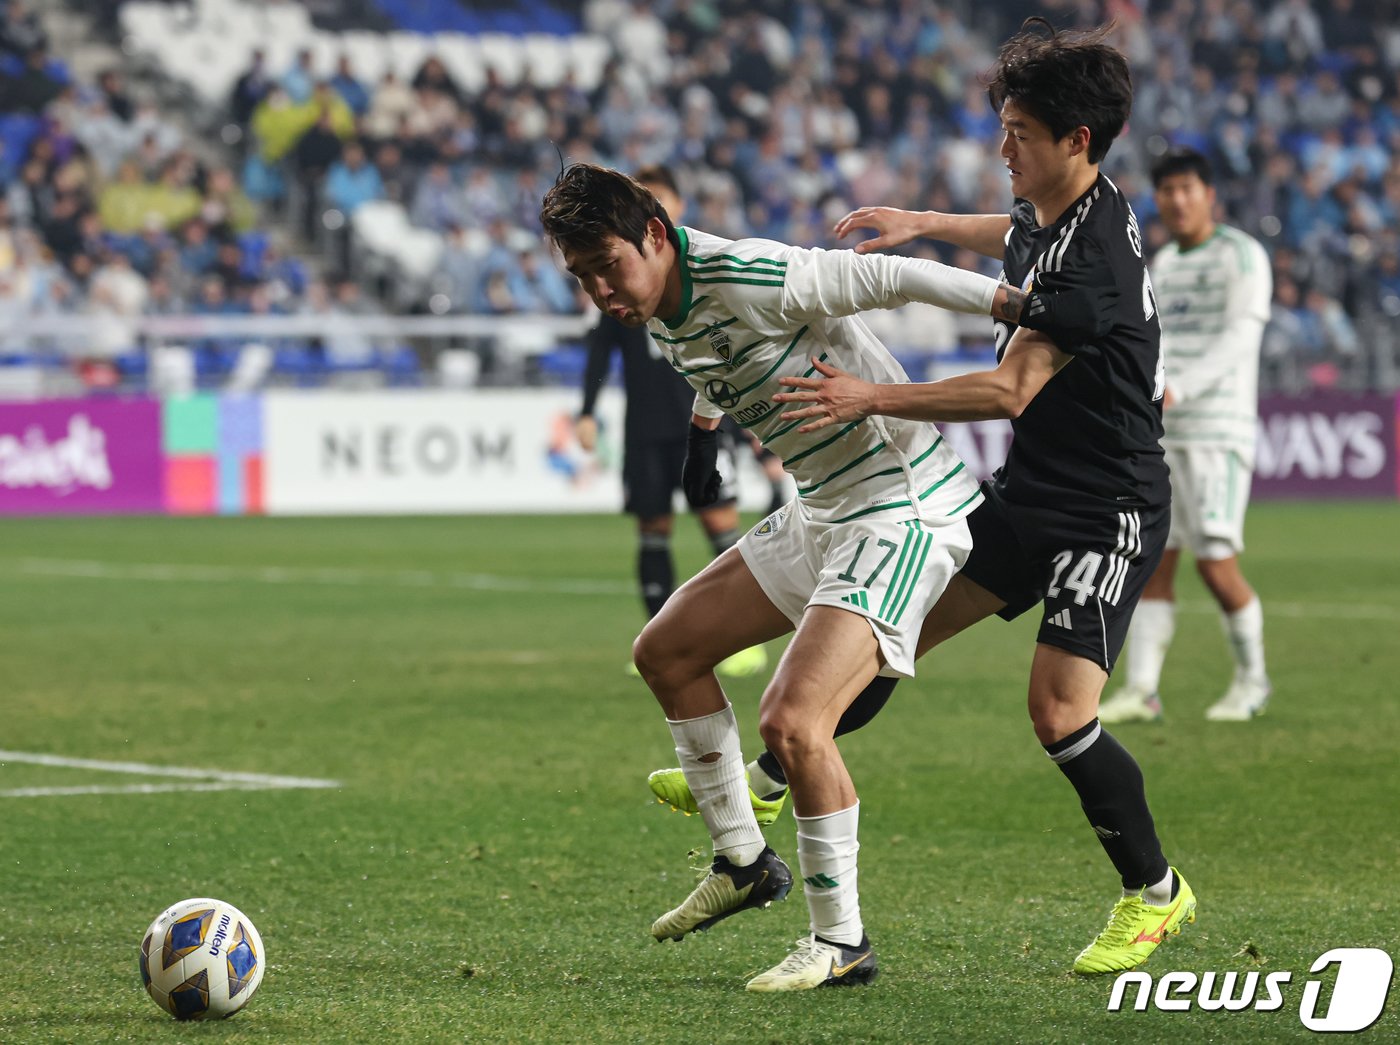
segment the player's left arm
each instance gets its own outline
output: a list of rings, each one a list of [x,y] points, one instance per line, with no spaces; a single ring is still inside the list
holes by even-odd
[[[1012,299],[1019,291],[984,275],[925,259],[879,254],[858,254],[852,250],[790,248],[784,253],[785,271],[778,307],[784,322],[803,322],[851,315],[874,309],[889,309],[916,301],[963,313],[997,316],[1008,310],[1019,311],[1019,302]]]

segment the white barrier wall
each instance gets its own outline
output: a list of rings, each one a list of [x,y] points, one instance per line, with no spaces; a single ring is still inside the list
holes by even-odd
[[[583,454],[573,439],[573,422],[581,396],[572,389],[451,392],[412,391],[363,393],[306,392],[268,393],[264,398],[265,507],[269,514],[366,514],[615,511],[622,505],[620,471],[621,397],[606,392],[598,406],[604,434],[598,455]]]

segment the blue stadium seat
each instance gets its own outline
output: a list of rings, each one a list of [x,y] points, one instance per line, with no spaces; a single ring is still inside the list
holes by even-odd
[[[538,375],[542,382],[548,384],[577,386],[581,384],[586,361],[586,353],[582,344],[568,344],[535,356],[532,361]]]
[[[407,387],[416,386],[421,383],[421,371],[417,355],[409,346],[399,345],[380,351],[380,367],[385,371],[390,385],[397,387]]]

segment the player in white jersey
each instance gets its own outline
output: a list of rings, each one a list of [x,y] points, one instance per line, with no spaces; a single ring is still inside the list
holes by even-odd
[[[982,499],[977,483],[931,423],[872,417],[813,435],[782,419],[774,400],[780,378],[811,374],[815,357],[874,381],[907,382],[901,367],[855,314],[917,300],[966,312],[1021,319],[1028,295],[985,277],[917,259],[796,248],[765,240],[731,241],[673,225],[651,194],[626,175],[589,164],[568,166],[542,202],[541,222],[571,271],[602,312],[629,326],[647,325],[671,362],[697,390],[683,483],[693,503],[705,503],[716,484],[713,430],[726,413],[776,452],[798,484],[798,495],[676,592],[634,644],[635,663],[666,714],[685,776],[715,846],[711,872],[680,906],[655,920],[655,939],[681,939],[732,914],[785,897],[791,872],[764,842],[752,811],[735,716],[714,674],[715,664],[739,650],[797,630],[760,705],[760,734],[781,763],[793,792],[800,862],[812,932],[784,962],[748,982],[751,990],[772,991],[869,982],[877,968],[860,916],[856,884],[858,799],[832,738],[839,717],[877,673],[911,676],[922,620],[970,552],[967,516]]]
[[[1162,442],[1171,471],[1173,514],[1167,549],[1137,608],[1129,634],[1127,683],[1099,709],[1101,722],[1150,721],[1162,717],[1159,682],[1165,655],[1174,633],[1174,576],[1183,548],[1193,553],[1198,571],[1219,606],[1235,664],[1234,677],[1224,695],[1206,710],[1208,720],[1241,722],[1263,712],[1271,690],[1264,663],[1262,606],[1238,565],[1255,452],[1259,353],[1264,328],[1269,317],[1272,289],[1270,261],[1258,241],[1214,219],[1215,195],[1209,163],[1199,152],[1183,149],[1170,152],[1151,169],[1157,206],[1172,239],[1155,257],[1151,275],[1160,307],[1168,389]]]

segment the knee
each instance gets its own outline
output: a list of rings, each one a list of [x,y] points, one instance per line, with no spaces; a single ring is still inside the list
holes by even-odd
[[[664,615],[650,620],[634,641],[632,648],[633,663],[641,676],[653,690],[674,688],[701,676],[713,668],[714,663],[695,652],[694,644],[689,642],[673,628],[667,625]]]
[[[632,651],[633,663],[644,680],[650,684],[660,679],[668,666],[667,645],[663,629],[654,627],[654,618],[642,631],[633,642]]]
[[[784,701],[766,699],[760,713],[759,732],[767,749],[774,754],[785,767],[800,763],[806,753],[818,746],[820,739],[809,718],[794,713],[791,707]]]
[[[1028,707],[1033,729],[1039,743],[1043,746],[1049,745],[1069,735],[1087,723],[1089,718],[1071,702],[1057,700],[1051,697],[1031,700]]]

